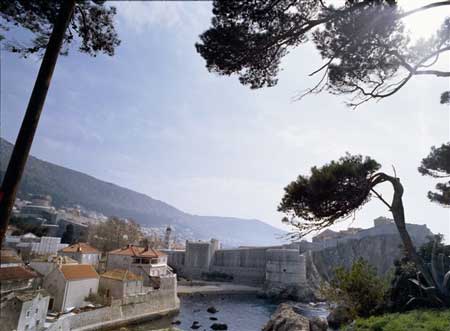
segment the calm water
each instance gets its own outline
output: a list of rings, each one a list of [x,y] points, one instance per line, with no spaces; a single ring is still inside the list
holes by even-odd
[[[266,324],[277,305],[252,295],[204,296],[197,295],[190,297],[181,297],[181,302],[180,313],[174,317],[151,322],[127,328],[131,331],[147,331],[170,327],[172,322],[178,320],[182,323],[174,326],[184,331],[192,331],[191,327],[194,321],[198,321],[201,326],[198,330],[211,330],[210,327],[213,323],[227,323],[229,331],[261,331],[262,327]],[[326,316],[327,312],[325,307],[321,306],[312,307],[307,305],[298,304],[296,308],[306,316]],[[213,306],[219,311],[215,314],[211,314],[206,311],[209,306]],[[216,317],[217,321],[210,320],[210,317]]]

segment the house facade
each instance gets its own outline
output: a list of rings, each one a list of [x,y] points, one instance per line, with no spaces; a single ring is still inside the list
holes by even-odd
[[[38,290],[29,290],[14,292],[7,296],[6,300],[2,299],[0,310],[0,331],[9,331],[13,330],[20,331],[40,331],[45,329],[45,322],[49,304],[50,296],[48,292],[42,289]]]
[[[10,249],[1,249],[0,252],[0,268],[9,267],[14,267],[23,266],[23,262],[22,260],[14,250]]]
[[[128,245],[125,247],[109,252],[107,256],[106,271],[118,269],[128,270],[137,275],[143,277],[145,286],[153,286],[152,278],[157,278],[166,275],[168,272],[167,259],[167,255],[155,249],[148,247],[140,247],[132,245]]]
[[[81,264],[89,264],[97,266],[100,260],[101,254],[97,249],[91,246],[86,243],[77,243],[64,248],[57,253],[61,256],[66,256],[71,258],[77,261]]]
[[[143,277],[137,275],[128,270],[118,269],[114,269],[104,273],[100,275],[99,286],[99,292],[106,296],[108,298],[117,299],[121,299],[125,297],[133,296],[144,293]]]
[[[59,266],[52,271],[45,277],[43,285],[51,295],[53,300],[49,308],[50,310],[62,312],[74,308],[82,307],[86,305],[86,299],[89,295],[98,293],[99,276],[91,264],[77,264],[75,265],[63,265]]]
[[[13,267],[8,267],[0,268],[0,295],[2,296],[6,293],[13,291],[28,289],[33,289],[37,288],[40,282],[39,275],[32,270],[26,267],[22,266],[15,266]]]

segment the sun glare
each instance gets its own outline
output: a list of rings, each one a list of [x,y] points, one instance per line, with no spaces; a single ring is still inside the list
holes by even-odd
[[[450,16],[448,12],[439,7],[437,8],[431,9],[415,14],[404,19],[405,26],[411,33],[411,38],[413,39],[426,38],[434,34],[441,25],[446,17]],[[398,2],[400,7],[401,7],[406,11],[412,10],[426,5],[431,2],[427,0],[399,0]]]

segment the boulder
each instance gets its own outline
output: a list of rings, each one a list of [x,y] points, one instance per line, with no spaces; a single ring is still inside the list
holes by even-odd
[[[213,330],[228,330],[228,328],[227,324],[223,323],[215,323],[210,326],[210,328]]]
[[[210,306],[212,307],[207,308],[207,312],[213,314],[217,313],[218,311],[214,306]]]
[[[195,330],[200,328],[201,326],[198,321],[194,321],[191,326],[192,327],[190,328]]]
[[[327,331],[328,329],[328,324],[326,320],[318,317],[313,317],[315,318],[311,318],[309,324],[310,322],[310,331]]]
[[[219,319],[215,317],[210,317],[209,319],[213,321],[217,321]]]
[[[299,314],[294,311],[291,305],[284,303],[279,305],[277,309],[267,324],[264,326],[263,331],[310,331],[310,321],[305,317]]]
[[[349,308],[344,306],[338,306],[334,308],[333,308],[327,318],[328,324],[330,328],[337,330],[342,326],[348,324],[353,321],[352,315]]]

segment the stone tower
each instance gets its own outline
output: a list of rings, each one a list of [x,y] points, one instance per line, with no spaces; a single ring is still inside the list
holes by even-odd
[[[172,230],[170,226],[169,226],[166,228],[164,240],[165,248],[167,249],[171,249],[171,234]]]

